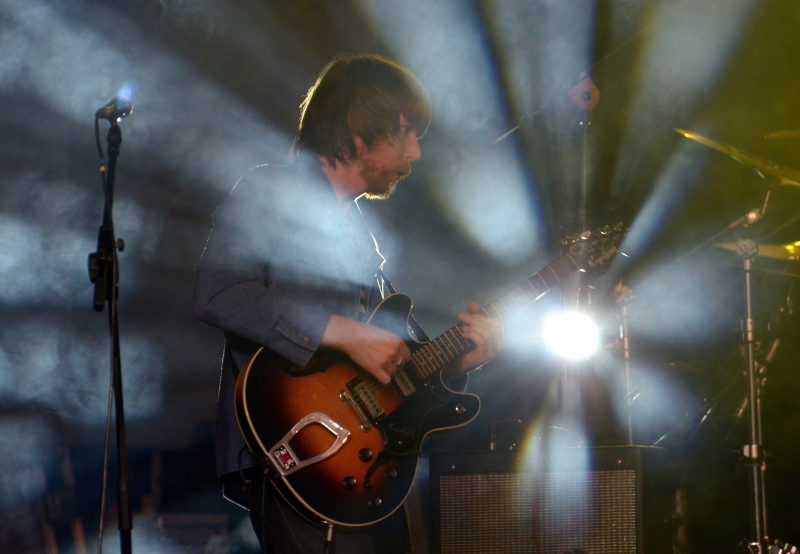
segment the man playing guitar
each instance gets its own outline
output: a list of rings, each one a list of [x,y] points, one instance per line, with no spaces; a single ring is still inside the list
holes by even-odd
[[[236,418],[235,392],[238,373],[261,347],[301,373],[323,354],[337,351],[384,386],[413,356],[401,336],[368,323],[369,313],[381,302],[387,285],[380,270],[384,261],[358,210],[357,198],[387,199],[421,155],[418,140],[429,126],[431,111],[428,95],[417,79],[405,68],[378,56],[341,56],[327,64],[305,98],[290,166],[259,166],[246,172],[224,203],[214,213],[212,231],[197,270],[193,309],[197,319],[224,330],[226,341],[220,385],[216,429],[217,471],[226,497],[250,508],[251,520],[265,552],[322,552],[326,530],[293,513],[265,484],[266,478],[246,449]],[[500,320],[480,315],[481,307],[471,302],[459,317],[461,334],[471,348],[447,365],[445,378],[455,379],[495,357],[503,347]],[[406,552],[410,549],[402,509],[374,526],[336,538],[337,553]],[[266,396],[263,403],[276,403],[283,399]]]

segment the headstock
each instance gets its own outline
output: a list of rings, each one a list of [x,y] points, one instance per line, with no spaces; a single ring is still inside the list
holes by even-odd
[[[605,269],[617,252],[627,230],[621,222],[612,226],[606,225],[599,227],[593,231],[587,231],[569,236],[561,240],[561,244],[568,248],[568,252],[578,264],[580,268],[588,272],[597,273]]]

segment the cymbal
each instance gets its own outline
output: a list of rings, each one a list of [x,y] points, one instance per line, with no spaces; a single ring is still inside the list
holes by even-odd
[[[758,245],[758,256],[788,261],[800,261],[800,240],[792,243],[788,243],[784,245],[774,245],[764,244]],[[714,243],[714,246],[736,252],[737,250],[737,243]]]
[[[795,138],[800,138],[800,129],[791,129],[789,130],[784,130],[770,133],[764,136],[765,139],[772,139]]]
[[[800,187],[800,171],[795,170],[778,164],[760,156],[747,152],[725,143],[713,140],[692,132],[677,128],[673,129],[685,137],[723,153],[731,157],[735,160],[754,169],[763,175],[768,175],[778,178],[782,185],[791,185]]]

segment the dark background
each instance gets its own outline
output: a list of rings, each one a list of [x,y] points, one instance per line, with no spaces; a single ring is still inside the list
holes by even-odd
[[[765,219],[738,235],[776,245],[800,240],[800,193],[673,132],[675,126],[729,143],[789,167],[800,168],[800,138],[764,139],[769,132],[799,128],[800,5],[794,0],[587,0],[427,1],[199,0],[0,0],[0,533],[0,551],[43,552],[42,521],[53,523],[64,552],[71,548],[70,517],[81,517],[90,549],[95,549],[108,389],[107,315],[93,312],[85,258],[94,248],[103,205],[92,125],[94,111],[122,90],[131,94],[135,112],[120,123],[124,139],[117,177],[116,229],[127,245],[120,257],[120,327],[131,474],[137,518],[133,550],[183,552],[188,547],[166,540],[152,522],[155,513],[227,513],[227,551],[248,550],[244,515],[220,500],[213,473],[213,425],[222,334],[193,320],[190,310],[194,271],[210,226],[211,213],[243,172],[257,163],[284,163],[304,93],[324,64],[339,52],[381,53],[409,67],[429,89],[435,120],[421,143],[423,158],[389,203],[364,204],[396,287],[415,298],[415,314],[432,336],[448,328],[469,300],[488,301],[558,257],[560,236],[620,220],[631,227],[624,250],[605,277],[593,282],[592,302],[606,344],[596,358],[565,367],[541,344],[543,318],[575,301],[571,282],[535,304],[519,321],[507,322],[505,355],[472,378],[471,391],[481,395],[485,406],[476,423],[428,444],[428,450],[486,449],[493,421],[517,417],[528,427],[527,446],[553,426],[565,426],[564,441],[594,446],[625,443],[624,370],[616,338],[620,312],[609,291],[620,277],[635,291],[629,307],[634,380],[641,393],[634,408],[637,443],[650,444],[683,422],[666,440],[682,467],[687,498],[688,552],[732,551],[748,533],[747,479],[737,452],[746,441],[746,419],[733,417],[743,397],[740,319],[744,309],[741,264],[732,252],[708,246],[684,255],[772,194]],[[757,258],[753,282],[756,331],[761,353],[775,336],[782,340],[764,391],[764,442],[769,452],[767,485],[771,536],[797,542],[798,392],[797,323],[787,307],[797,288],[798,263]],[[568,95],[587,70],[600,93],[599,105],[587,115]],[[77,488],[63,482],[65,451],[71,460]],[[107,552],[118,548],[113,524],[106,533]],[[162,472],[153,489],[153,463]]]

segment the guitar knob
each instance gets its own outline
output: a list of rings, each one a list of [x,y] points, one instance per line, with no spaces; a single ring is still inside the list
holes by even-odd
[[[393,468],[389,468],[384,471],[384,477],[389,480],[391,480],[396,479],[398,475],[397,471]]]
[[[347,476],[343,481],[343,485],[346,490],[353,490],[355,489],[357,485],[357,481],[355,477],[351,476]]]
[[[370,461],[371,460],[373,456],[373,452],[368,448],[361,448],[363,449],[359,450],[358,456],[361,461],[366,463]]]
[[[375,507],[380,507],[382,504],[382,499],[378,496],[376,496],[373,498],[368,502],[370,506]]]

